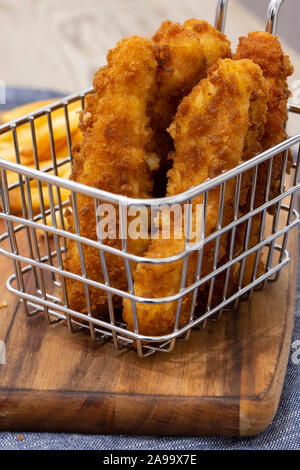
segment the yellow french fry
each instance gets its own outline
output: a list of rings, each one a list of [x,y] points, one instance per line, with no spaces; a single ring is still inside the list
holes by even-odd
[[[41,146],[41,140],[49,141],[49,135],[44,135],[37,140],[38,156],[39,161],[48,160],[52,158],[50,144],[48,141],[45,145],[43,143]],[[1,141],[1,135],[0,138],[0,158],[2,158],[16,163],[16,155],[14,146],[12,141],[10,142],[5,142]],[[59,140],[55,139],[55,148],[56,160],[57,160],[68,155],[68,144],[66,139],[61,139]],[[34,163],[33,151],[26,155],[26,150],[21,144],[20,149],[20,163],[24,165],[30,165]],[[76,142],[81,142],[82,136],[80,130],[76,129],[71,135],[72,145]],[[45,154],[41,154],[40,150],[42,145],[44,146]]]
[[[15,188],[10,190],[11,208],[13,210],[16,212],[20,212],[22,210],[20,188]],[[30,188],[32,189],[32,204],[34,210],[38,210],[40,206],[40,201],[38,195],[38,184],[36,180],[32,180],[30,184]],[[65,163],[62,165],[57,167],[58,176],[63,178],[68,179],[71,171],[71,167],[70,163]],[[56,160],[58,164],[62,160],[68,156],[68,148],[63,146],[56,155]],[[15,173],[8,171],[7,174],[7,178],[8,186],[19,181],[19,177],[17,173]],[[47,160],[40,163],[40,170],[42,171],[49,167],[53,166],[52,158],[51,160]],[[44,203],[49,207],[49,197],[48,192],[43,190],[44,198]],[[61,187],[61,195],[67,196],[61,200],[68,198],[68,192]],[[78,132],[74,135],[79,139],[81,136],[80,132]],[[31,168],[35,168],[34,164],[26,165]],[[50,174],[55,174],[54,170],[50,170]]]
[[[11,110],[3,111],[0,115],[0,119],[3,123],[11,121],[38,109],[54,102],[58,100],[60,98],[55,98],[53,99],[43,100],[27,103],[23,105],[16,107]]]
[[[42,171],[49,167],[53,166],[48,123],[46,115],[35,120],[35,131],[39,163],[39,169]],[[63,108],[52,112],[52,124],[56,162],[58,163],[69,155],[69,151],[66,132],[66,124]],[[31,168],[35,168],[31,129],[29,123],[17,128],[20,156],[20,162],[25,165]],[[68,109],[69,123],[72,143],[80,142],[82,138],[81,132],[78,128],[79,112],[81,108],[79,103],[71,103]],[[24,105],[2,114],[2,119],[9,120],[16,119],[21,114],[25,114],[48,104],[56,100],[47,100]],[[15,162],[16,158],[12,135],[11,131],[0,136],[0,158],[6,159]],[[21,189],[18,185],[17,187],[9,190],[9,194],[10,208],[13,213],[22,213],[22,206]],[[41,210],[41,199],[39,187],[37,180],[31,180],[30,185],[31,201],[34,214],[38,214]],[[44,206],[47,209],[50,205],[48,186],[41,182],[41,188]],[[71,171],[70,163],[58,167],[58,176],[68,179]],[[19,178],[18,174],[11,172],[7,172],[8,187],[14,183],[19,183]],[[61,187],[59,191],[62,203],[69,199],[69,191]],[[54,204],[58,204],[57,189],[53,187]],[[50,170],[50,174],[55,174],[54,170]],[[26,198],[26,192],[24,187],[25,200]]]
[[[1,123],[6,123],[17,119],[23,116],[40,108],[48,105],[56,101],[59,98],[55,98],[50,100],[43,100],[27,103],[23,105],[14,108],[10,110],[4,111],[0,114],[0,119]],[[7,132],[0,136],[0,142],[13,142],[12,136],[12,132]],[[30,130],[27,124],[26,129]]]
[[[14,213],[22,213],[22,205],[21,188],[18,186],[9,190],[9,194],[10,210]],[[37,180],[31,180],[30,183],[31,203],[34,214],[41,212],[41,203],[39,187]],[[44,207],[49,209],[50,201],[48,186],[41,182],[41,187],[43,198]],[[58,168],[58,176],[68,179],[71,170],[69,162]],[[19,176],[17,173],[7,172],[7,182],[9,186],[15,183],[19,183]],[[63,188],[59,188],[60,195],[62,203],[63,202],[69,199],[69,191]],[[58,203],[57,191],[56,187],[53,187],[53,194],[54,204]],[[41,171],[51,165],[52,165],[52,161],[45,161],[41,166]],[[27,204],[27,194],[24,186],[24,194]],[[52,170],[49,174],[55,174]],[[34,167],[31,164],[30,167]]]
[[[42,161],[51,158],[51,150],[49,128],[48,121],[46,116],[41,116],[35,120],[35,135],[37,147],[38,160]],[[21,163],[27,165],[34,161],[34,151],[32,134],[31,129],[29,124],[25,124],[17,128],[17,134],[19,147],[20,159]],[[62,108],[52,112],[51,118],[54,141],[55,152],[67,145],[67,136],[66,123],[64,113]],[[12,132],[7,132],[0,136],[0,157],[8,159],[12,161],[16,161]],[[73,141],[73,134],[78,131],[79,113],[81,108],[80,103],[76,102],[70,104],[68,110],[70,133]],[[17,113],[13,112],[10,116],[6,113],[5,117],[15,117]],[[26,112],[30,112],[27,104]],[[6,151],[6,157],[4,154]]]

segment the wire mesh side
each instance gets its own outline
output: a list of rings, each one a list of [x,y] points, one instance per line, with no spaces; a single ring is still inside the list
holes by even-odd
[[[101,238],[101,231],[96,231],[96,240],[81,236],[77,200],[78,194],[73,190],[67,199],[59,203],[57,199],[59,184],[46,184],[38,179],[34,180],[25,174],[20,176],[19,185],[9,186],[7,180],[8,169],[1,168],[1,217],[5,222],[7,231],[1,237],[2,243],[8,242],[9,247],[0,251],[13,259],[15,275],[9,279],[8,287],[23,299],[28,315],[42,310],[50,322],[66,320],[71,331],[75,332],[83,329],[89,332],[93,339],[103,340],[112,339],[115,346],[121,348],[136,345],[142,357],[158,350],[167,352],[173,349],[176,338],[188,338],[192,327],[200,325],[243,300],[267,280],[276,280],[281,269],[290,260],[286,248],[288,233],[298,222],[298,215],[294,209],[299,169],[299,149],[294,167],[294,176],[284,184],[284,175],[288,154],[286,149],[284,156],[279,194],[272,200],[268,197],[273,155],[269,159],[266,191],[263,205],[254,207],[257,174],[259,164],[218,185],[219,195],[218,219],[215,232],[205,235],[206,210],[211,190],[203,190],[203,235],[198,248],[191,246],[187,232],[184,252],[168,259],[164,259],[162,263],[173,263],[182,258],[183,267],[180,288],[172,297],[154,299],[156,304],[177,301],[177,309],[173,332],[161,337],[147,337],[139,333],[137,314],[134,331],[127,330],[113,299],[119,296],[129,298],[133,304],[153,302],[153,299],[145,299],[135,296],[131,260],[146,262],[145,258],[135,257],[127,251],[127,210],[120,203],[122,245],[113,252],[127,268],[128,291],[118,291],[110,282],[106,258],[111,249]],[[83,284],[86,304],[86,312],[74,311],[69,308],[66,279],[72,279]],[[103,274],[103,283],[89,278],[85,269],[84,248],[90,244],[99,254],[99,267]],[[68,240],[74,241],[78,247],[81,270],[80,274],[66,272],[63,261]],[[108,317],[94,317],[89,295],[89,288],[96,288],[106,293]],[[239,211],[240,193],[244,175],[248,171],[252,173],[250,210],[242,215]],[[232,218],[227,225],[223,224],[224,199],[227,187],[233,181],[234,187],[234,199]],[[70,199],[75,222],[74,234],[58,224],[61,212],[70,207]],[[203,276],[202,269],[204,246],[214,243],[213,269]],[[182,299],[188,295],[192,296],[191,308],[187,324],[179,329]],[[10,199],[17,189],[24,201],[23,212],[17,216],[10,208]],[[248,246],[253,218],[261,215],[259,238],[254,246]],[[243,285],[243,275],[247,257],[256,256],[250,284]],[[197,257],[195,275],[192,285],[185,284],[190,254]],[[32,199],[33,188],[43,188],[39,213],[34,215]],[[228,240],[228,252],[223,260],[219,260],[219,239],[225,236]],[[245,227],[242,253],[234,253],[237,232],[241,233],[241,227]],[[201,312],[196,305],[199,301],[199,293],[208,285],[205,307]],[[231,270],[239,267],[238,284],[234,292],[231,288]],[[265,270],[257,276],[258,261],[262,250],[266,253]],[[95,222],[97,226],[101,219],[99,208],[102,200],[96,198],[92,200],[95,210]],[[184,213],[189,228],[193,202],[193,198],[187,200],[188,211]],[[216,296],[216,284],[222,276],[222,292]],[[265,234],[265,222],[272,219],[270,233]],[[268,209],[274,205],[276,209],[273,215],[268,215]],[[50,207],[42,205],[46,195]]]

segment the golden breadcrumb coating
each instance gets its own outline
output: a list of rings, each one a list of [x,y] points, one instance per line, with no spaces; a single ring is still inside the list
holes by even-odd
[[[262,274],[265,268],[265,265],[263,261],[263,254],[261,251],[257,262],[257,252],[255,251],[246,257],[242,279],[241,286],[244,287],[250,284],[253,279],[252,279],[256,262],[258,263],[255,275],[256,279]],[[260,213],[252,218],[249,235],[248,248],[249,249],[255,246],[260,240],[260,231],[262,218]],[[236,257],[245,251],[244,248],[247,226],[247,222],[237,227],[234,249],[234,257]],[[229,293],[233,294],[238,287],[241,271],[241,263],[237,261],[231,268],[230,276]]]
[[[285,126],[288,118],[287,105],[287,101],[289,94],[287,79],[293,72],[293,68],[291,64],[288,56],[284,55],[279,39],[267,32],[262,32],[258,31],[249,33],[247,37],[241,37],[234,58],[238,60],[244,58],[250,59],[260,66],[265,77],[268,90],[268,109],[267,120],[265,128],[265,133],[262,140],[263,151],[285,140],[287,136]],[[283,158],[283,154],[278,154],[273,160],[270,193],[269,199],[272,199],[278,195],[280,182]],[[264,201],[268,167],[268,161],[260,166],[257,183],[255,202],[255,207],[261,205]]]
[[[152,43],[146,39],[133,36],[119,42],[115,48],[108,53],[107,66],[102,68],[95,74],[94,83],[95,93],[87,96],[85,108],[81,115],[80,124],[83,134],[82,145],[74,147],[74,164],[72,179],[76,182],[114,193],[137,198],[146,198],[151,196],[152,184],[151,170],[157,166],[157,156],[148,150],[152,137],[152,132],[149,126],[149,108],[155,97],[157,64]],[[97,241],[94,200],[78,193],[77,200],[80,235]],[[111,254],[105,254],[110,286],[124,290],[128,288],[123,259]],[[83,244],[83,250],[87,277],[98,282],[104,282],[99,251]],[[82,312],[86,311],[86,303],[83,283],[67,279],[67,294],[70,308]],[[77,243],[68,239],[64,269],[78,275],[82,273]],[[107,307],[107,296],[104,291],[94,288],[89,288],[92,312],[99,313]],[[148,240],[132,240],[128,239],[128,251],[140,255],[146,250]],[[117,238],[104,241],[111,246],[120,249],[122,245],[118,235],[119,226],[117,222]],[[68,211],[67,218],[70,231],[75,232],[73,212]],[[118,211],[116,207],[117,217],[118,223]],[[115,301],[120,302],[119,298]]]
[[[184,22],[184,27],[197,34],[201,44],[206,63],[206,70],[208,70],[211,66],[215,65],[220,58],[231,58],[231,47],[230,42],[225,35],[219,31],[205,20],[190,19]]]
[[[180,193],[234,167],[242,161],[245,144],[251,147],[249,132],[255,141],[262,133],[266,112],[266,100],[263,75],[259,67],[249,60],[234,61],[230,59],[223,59],[209,73],[208,78],[201,81],[181,103],[175,118],[170,127],[169,131],[174,140],[175,150],[173,157],[173,166],[168,175],[167,197]],[[136,295],[146,298],[154,298],[167,297],[178,293],[180,289],[183,260],[158,266],[145,264],[139,264],[134,274],[134,291]],[[172,332],[175,322],[177,301],[157,305],[136,303],[139,326],[139,332],[145,335],[158,336]],[[177,239],[178,234],[171,221],[171,238],[152,240],[145,256],[159,258],[178,254],[184,250],[186,240],[184,235]],[[205,236],[212,234],[217,228],[220,188],[215,188],[209,192],[207,208]],[[222,225],[226,226],[232,219],[235,181],[228,181],[226,186]],[[201,277],[206,275],[212,270],[214,254],[214,241],[204,247]],[[189,318],[192,298],[192,293],[185,295],[182,301],[179,327],[185,326]],[[186,287],[192,284],[195,280],[198,252],[190,253],[187,271]],[[131,302],[124,298],[123,305],[123,316],[129,328],[133,330],[133,318]],[[192,206],[192,229],[195,233],[197,206],[203,202],[202,195],[194,199]],[[220,238],[219,259],[224,257],[227,247],[227,235]],[[195,234],[189,242],[193,243],[199,238]],[[256,121],[251,120],[253,115],[257,117]]]
[[[266,32],[250,32],[247,37],[241,37],[234,58],[238,60],[244,58],[252,60],[262,69],[266,84],[268,97],[267,101],[268,111],[264,134],[261,140],[262,150],[265,150],[285,140],[287,136],[285,126],[288,118],[287,101],[289,94],[287,77],[294,72],[288,56],[284,55],[278,38]],[[258,207],[264,203],[269,161],[261,164],[258,170],[254,203],[254,208]],[[282,153],[274,157],[272,167],[269,201],[279,194],[284,154]],[[261,214],[257,214],[252,220],[248,249],[254,246],[260,241]],[[243,287],[251,282],[256,259],[256,253],[247,256],[243,278]],[[244,251],[244,244],[246,229],[246,224],[240,226],[234,249],[236,256]],[[232,267],[231,280],[231,289],[236,288],[240,272],[238,263]],[[242,214],[249,211],[250,205],[251,192],[249,188],[245,203],[240,209]],[[261,253],[258,271],[256,277],[263,272],[264,266]],[[249,186],[252,179],[252,170],[245,175]],[[290,153],[286,171],[289,172],[292,157]],[[275,207],[271,206],[268,211],[273,214]]]
[[[201,78],[205,77],[208,69],[213,65],[221,58],[230,57],[231,55],[230,43],[225,36],[205,21],[192,19],[187,21],[182,25],[168,21],[163,22],[155,34],[152,39],[155,45],[156,57],[159,65],[157,75],[157,80],[159,89],[157,99],[154,106],[154,119],[158,119],[157,125],[161,128],[166,129],[176,113],[178,105],[183,97],[188,94]]]
[[[159,122],[156,124],[163,129],[167,128],[176,112],[179,103],[183,96],[189,93],[193,87],[205,74],[206,68],[206,64],[200,41],[197,35],[190,31],[180,24],[165,20],[152,38],[155,49],[156,57],[158,64],[157,78],[158,88],[158,95],[154,105],[154,123],[157,116]]]
[[[230,43],[222,33],[218,32],[215,28],[205,21],[191,19],[182,25],[168,21],[163,22],[152,39],[155,46],[156,57],[158,62],[157,82],[158,86],[158,91],[152,114],[152,125],[155,134],[156,150],[160,158],[160,170],[155,179],[154,196],[165,196],[166,174],[171,165],[171,161],[167,159],[169,152],[174,149],[172,140],[166,130],[174,117],[180,102],[202,78],[206,77],[208,68],[216,63],[218,59],[231,56]]]

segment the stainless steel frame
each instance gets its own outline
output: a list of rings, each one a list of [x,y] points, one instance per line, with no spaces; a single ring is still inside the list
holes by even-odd
[[[187,339],[193,327],[205,325],[206,320],[215,319],[225,310],[237,307],[239,301],[248,299],[254,290],[261,289],[266,281],[277,281],[280,271],[291,259],[286,247],[289,231],[299,223],[299,216],[294,207],[297,191],[300,186],[298,182],[300,155],[300,133],[289,138],[280,144],[260,154],[230,171],[176,196],[154,199],[133,199],[99,190],[58,177],[58,167],[72,162],[72,144],[68,116],[68,105],[79,100],[83,108],[85,95],[93,89],[89,88],[4,125],[0,126],[0,134],[12,133],[15,151],[16,163],[0,159],[0,199],[2,208],[0,216],[5,222],[6,231],[0,237],[0,253],[12,259],[15,272],[7,279],[7,288],[19,297],[28,316],[44,311],[49,323],[65,320],[71,332],[87,330],[93,339],[99,341],[112,340],[116,348],[126,348],[135,345],[140,356],[146,356],[156,351],[171,352],[177,338]],[[196,244],[190,245],[187,241],[185,250],[171,257],[157,258],[140,257],[128,252],[125,235],[121,250],[108,246],[100,240],[93,240],[80,236],[76,197],[81,193],[94,199],[96,219],[99,223],[98,207],[101,201],[119,205],[121,217],[121,231],[126,235],[127,209],[141,205],[151,209],[167,204],[190,204],[195,197],[203,195],[205,224],[205,209],[210,190],[220,186],[219,223],[216,231]],[[170,263],[181,259],[183,263],[181,288],[176,294],[163,298],[141,298],[134,293],[130,261],[152,264]],[[172,334],[156,337],[150,337],[140,334],[136,310],[136,302],[159,304],[178,300],[176,319]],[[253,170],[252,201],[255,195],[258,166],[263,162],[268,162],[268,176],[264,203],[243,216],[238,215],[239,197],[243,176],[248,170]],[[38,152],[35,134],[35,120],[42,115],[47,117],[52,158],[52,165],[43,171],[39,171]],[[64,108],[66,135],[70,156],[59,162],[56,157],[52,125],[52,113],[59,108]],[[125,263],[128,282],[128,291],[122,291],[110,286],[105,257],[105,253],[114,253]],[[99,252],[105,283],[100,283],[87,278],[82,253],[83,243],[96,248]],[[69,308],[65,281],[66,277],[84,283],[87,308],[87,313],[80,313]],[[17,129],[28,122],[31,129],[35,169],[21,165]],[[81,257],[82,276],[64,270],[63,258],[68,238],[77,241]],[[88,286],[96,287],[107,293],[109,314],[108,318],[92,317]],[[228,180],[234,180],[236,189],[234,219],[229,225],[222,227],[223,196]],[[113,304],[113,295],[131,299],[133,308],[135,331],[128,331]],[[284,152],[280,190],[280,194],[273,199],[269,200],[269,193],[273,160],[280,152]],[[213,271],[201,279],[201,269],[203,245],[215,240],[215,261]],[[62,187],[70,191],[77,233],[70,233],[64,225],[63,212],[70,202],[61,197]],[[184,328],[178,328],[182,297],[193,291],[193,300],[189,323]],[[219,240],[223,233],[230,233],[230,249],[228,260],[221,266],[217,265]],[[192,285],[185,286],[188,257],[194,250],[198,250],[198,262],[196,276]],[[252,219],[257,214],[261,214],[260,241],[253,247],[249,248],[249,236]],[[269,6],[266,30],[275,33],[278,11],[282,1],[273,0]],[[243,253],[233,258],[233,249],[237,230],[246,221],[247,226]],[[205,313],[198,314],[195,308],[198,289],[205,284],[210,286]],[[256,260],[252,280],[247,286],[242,285],[246,257],[256,252]],[[230,270],[238,262],[240,267],[239,284],[236,293],[227,296]],[[225,272],[223,296],[218,305],[212,305],[215,278]],[[215,23],[219,30],[224,30],[227,1],[219,0],[217,8]],[[22,202],[22,215],[15,215],[10,208],[11,191],[18,191]],[[39,189],[40,211],[37,215],[33,213],[30,182],[34,181]],[[289,148],[294,154],[293,175],[284,181]],[[264,274],[257,276],[258,261],[261,251],[265,251],[267,260]],[[271,233],[265,233],[267,211],[270,206],[276,207],[271,224]],[[6,172],[12,172],[18,175],[16,184],[8,185]],[[47,187],[51,207],[45,207],[42,187]],[[289,112],[300,114],[300,107],[290,105]],[[45,232],[43,245],[38,239],[37,230]],[[52,224],[48,226],[45,218],[51,214]],[[61,222],[63,228],[58,228],[56,214]],[[62,300],[58,291],[62,291]]]

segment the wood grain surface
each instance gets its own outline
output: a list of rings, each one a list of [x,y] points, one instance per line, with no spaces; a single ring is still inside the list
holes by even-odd
[[[48,325],[42,313],[29,319],[25,315],[17,299],[5,289],[6,276],[12,270],[11,261],[1,258],[0,301],[7,301],[7,307],[0,310],[0,338],[6,343],[6,365],[0,365],[0,429],[114,433],[197,434],[246,435],[254,434],[265,428],[273,418],[277,408],[287,363],[293,321],[297,262],[297,235],[295,231],[290,234],[289,248],[293,256],[289,265],[283,269],[281,276],[277,283],[268,283],[263,291],[255,293],[250,301],[242,303],[238,310],[223,314],[219,321],[207,323],[204,329],[193,331],[189,341],[178,342],[172,354],[161,353],[141,360],[133,350],[120,352],[114,350],[112,344],[93,344],[85,333],[70,334],[64,324]]]

